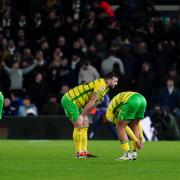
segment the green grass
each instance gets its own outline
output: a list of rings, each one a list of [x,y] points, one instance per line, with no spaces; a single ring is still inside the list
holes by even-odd
[[[77,159],[73,157],[74,153],[74,149],[72,141],[20,141],[10,140],[12,141],[0,140],[0,180],[6,180],[10,179],[17,180],[66,180],[72,179],[73,180],[97,180],[105,179],[110,180],[115,179],[124,180],[128,179],[135,180],[152,180],[161,179],[166,180],[173,179],[177,180],[180,179],[180,142],[151,142],[145,143],[145,146],[143,150],[139,152],[138,160],[134,161],[130,161],[122,162],[113,160],[122,153],[119,150],[119,141],[89,141],[89,151],[100,156],[98,158],[84,159]]]

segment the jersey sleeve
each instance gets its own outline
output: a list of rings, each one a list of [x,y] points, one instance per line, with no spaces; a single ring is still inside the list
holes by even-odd
[[[103,83],[100,82],[96,83],[93,93],[94,94],[98,95],[98,99],[102,99],[102,98],[105,94],[106,89],[106,85]]]
[[[107,111],[106,112],[106,117],[108,121],[113,122],[114,116],[113,112],[112,112],[111,108],[108,107]]]

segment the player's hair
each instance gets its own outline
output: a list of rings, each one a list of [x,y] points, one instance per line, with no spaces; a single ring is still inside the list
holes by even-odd
[[[112,79],[114,77],[119,78],[119,77],[116,73],[112,72],[109,73],[105,75],[105,79]]]

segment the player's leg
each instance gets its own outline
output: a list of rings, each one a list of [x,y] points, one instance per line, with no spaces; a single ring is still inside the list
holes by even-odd
[[[83,121],[82,133],[82,137],[81,141],[82,149],[83,152],[87,153],[87,146],[88,136],[87,136],[89,124],[87,116]]]
[[[143,136],[143,132],[142,127],[140,121],[141,120],[144,118],[145,110],[146,112],[147,103],[145,97],[140,94],[138,94],[139,103],[139,107],[136,113],[136,115],[135,120],[136,118],[138,122],[139,120],[138,126],[137,124],[138,128],[139,136],[139,140],[142,146],[143,146],[143,141],[144,143]]]
[[[3,108],[4,100],[4,99],[3,95],[0,91],[0,121],[2,117]]]
[[[133,132],[129,126],[126,126],[125,129],[127,134],[131,141],[133,141],[137,142],[138,141],[136,136],[135,136]]]
[[[135,117],[136,120],[132,123],[131,127],[133,131],[138,137],[138,138],[142,149],[144,143],[143,136],[142,126],[141,125],[140,120],[144,118],[144,114],[146,109],[147,104],[145,99],[142,95],[138,94],[136,96],[136,103],[138,107]],[[137,144],[133,141],[131,142],[132,146],[132,156],[135,160],[137,157],[137,148],[138,150]]]
[[[85,119],[84,117],[83,124],[82,132],[81,141],[81,147],[82,151],[86,154],[84,155],[87,156],[89,158],[93,157],[97,157],[97,156],[90,154],[87,149],[88,139],[88,134],[87,136],[88,132],[89,122],[87,116]]]
[[[118,119],[122,120],[120,121],[132,122],[134,121],[136,113],[138,109],[138,107],[135,100],[136,100],[135,95],[134,95],[126,102],[127,103],[123,105],[120,112],[119,111]],[[129,127],[124,127],[123,131],[127,131],[131,139],[132,137],[134,144],[136,144],[137,147],[140,148],[139,140],[137,134],[135,134],[131,131],[129,130],[132,130],[127,128]],[[128,146],[126,144],[125,146],[127,147],[126,152],[128,150],[129,152],[129,143]],[[127,154],[127,153],[128,152],[124,153]],[[126,124],[127,126],[127,123]],[[123,133],[124,135],[124,132]]]
[[[131,158],[129,150],[130,152],[130,150],[128,137],[126,132],[125,128],[128,124],[128,121],[119,121],[116,126],[117,130],[118,137],[121,143],[121,148],[124,153],[125,154],[121,157],[116,159],[119,160],[130,160]]]
[[[128,112],[130,111],[128,105],[127,107],[128,102],[126,105],[123,105],[120,111],[118,116],[114,115],[114,113],[109,111],[106,112],[106,116],[107,120],[114,124],[116,124],[116,126],[118,138],[120,140],[121,144],[121,149],[123,150],[124,154],[125,155],[117,159],[118,160],[127,160],[131,159],[129,151],[130,150],[128,141],[128,137],[129,135],[132,139],[136,140],[137,139],[131,129],[127,126],[129,122],[128,119],[133,119],[135,114]],[[128,133],[128,136],[127,135]]]
[[[62,106],[64,109],[66,116],[70,119],[74,126],[73,135],[73,139],[76,151],[76,156],[78,157],[85,156],[82,153],[81,142],[82,134],[83,120],[81,116],[79,114],[79,110],[77,106],[64,95],[62,98],[61,102]]]

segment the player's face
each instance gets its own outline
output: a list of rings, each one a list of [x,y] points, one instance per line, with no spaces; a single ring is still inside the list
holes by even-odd
[[[113,88],[118,84],[118,78],[117,77],[113,77],[110,82],[110,87]]]

